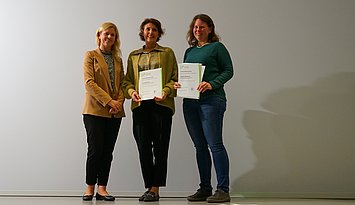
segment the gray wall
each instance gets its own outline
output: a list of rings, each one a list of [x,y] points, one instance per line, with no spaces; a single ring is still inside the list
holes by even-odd
[[[230,158],[231,191],[234,196],[355,197],[355,41],[355,0],[236,0],[214,1],[210,0],[150,1],[100,1],[86,0],[72,1],[68,0],[56,1],[40,0],[24,1],[16,0],[8,1],[2,0],[0,16],[2,29],[0,41],[1,49],[0,114],[0,194],[61,195],[81,195],[85,186],[84,181],[86,150],[86,137],[82,122],[81,109],[84,92],[81,67],[84,51],[95,48],[95,30],[103,21],[112,21],[118,25],[121,37],[124,63],[130,51],[143,45],[138,36],[138,26],[145,17],[154,17],[160,19],[166,32],[160,43],[173,48],[180,63],[187,45],[185,37],[191,18],[198,13],[207,13],[214,19],[217,31],[230,52],[235,66],[235,76],[226,86],[228,101],[228,110],[225,116],[224,137]],[[181,107],[181,99],[176,99],[176,113],[174,117],[169,161],[168,184],[161,190],[163,196],[184,196],[197,188],[198,179],[193,146],[185,128]],[[112,194],[127,195],[138,195],[144,190],[136,149],[131,130],[131,113],[128,100],[125,105],[127,116],[123,122],[116,148],[109,185]]]

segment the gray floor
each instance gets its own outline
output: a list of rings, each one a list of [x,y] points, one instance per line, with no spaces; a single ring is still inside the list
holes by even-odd
[[[198,205],[205,204],[209,204],[204,202],[189,202],[184,198],[161,198],[159,202],[138,202],[138,198],[116,198],[116,201],[112,202],[94,201],[90,202],[86,202],[82,201],[80,197],[0,197],[0,204],[3,205],[97,205],[112,205],[116,204],[125,205],[158,205],[192,205],[194,204]],[[309,205],[307,204],[316,205],[355,205],[355,200],[343,199],[339,200],[333,199],[286,199],[264,198],[233,198],[231,202],[227,203],[221,203],[217,205],[223,204],[236,205]]]

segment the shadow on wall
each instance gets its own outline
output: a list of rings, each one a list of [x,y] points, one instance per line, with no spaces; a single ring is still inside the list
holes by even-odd
[[[232,182],[232,189],[240,193],[322,193],[337,194],[346,193],[355,197],[355,89],[355,71],[346,73],[339,73],[316,81],[312,86],[286,89],[270,95],[262,105],[267,111],[251,110],[244,112],[243,123],[253,143],[253,147],[257,160],[255,168]]]

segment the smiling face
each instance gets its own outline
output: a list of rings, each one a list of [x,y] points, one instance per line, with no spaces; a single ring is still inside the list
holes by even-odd
[[[199,19],[197,19],[194,24],[193,31],[194,36],[198,41],[199,42],[204,43],[208,42],[208,36],[211,32],[211,30],[208,26],[207,23]]]
[[[100,32],[98,37],[100,41],[100,49],[106,51],[111,51],[112,47],[115,42],[116,38],[116,33],[114,28],[109,28]]]
[[[158,28],[153,24],[152,23],[148,23],[144,26],[143,31],[143,35],[146,43],[156,43],[159,36]]]

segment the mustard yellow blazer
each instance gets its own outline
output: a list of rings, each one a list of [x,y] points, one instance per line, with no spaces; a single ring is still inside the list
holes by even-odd
[[[113,56],[114,60],[115,72],[115,88],[112,87],[108,70],[108,67],[103,56],[103,55],[99,49],[86,52],[84,56],[83,68],[83,72],[85,89],[85,94],[83,106],[82,114],[88,114],[98,116],[112,118],[110,117],[120,118],[125,116],[123,104],[125,99],[123,92],[122,83],[124,76],[123,66],[122,59],[118,56]],[[114,115],[109,113],[110,107],[108,104],[112,99],[121,102],[121,112]]]

